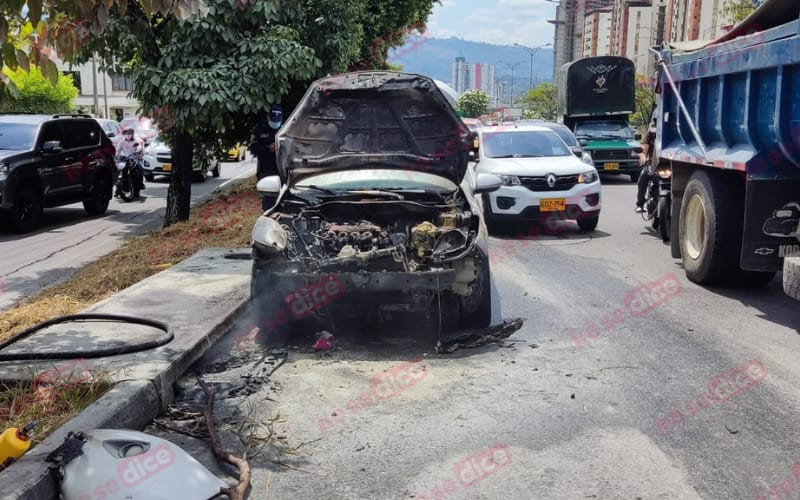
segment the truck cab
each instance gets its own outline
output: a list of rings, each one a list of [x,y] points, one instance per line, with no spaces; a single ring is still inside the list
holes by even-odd
[[[639,158],[642,148],[639,142],[641,135],[637,132],[633,132],[626,119],[597,119],[576,122],[573,132],[581,145],[592,157],[595,166],[599,172],[607,174],[628,174],[634,182],[638,179],[640,171]]]

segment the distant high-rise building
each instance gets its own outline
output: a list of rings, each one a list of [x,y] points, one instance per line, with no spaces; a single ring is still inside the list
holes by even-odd
[[[468,63],[465,58],[460,56],[456,58],[451,65],[451,86],[459,95],[468,90],[477,89],[482,90],[490,96],[495,95],[495,68],[493,64],[479,63]]]
[[[556,13],[556,19],[547,21],[555,25],[554,42],[554,66],[553,71],[554,76],[563,64],[582,58],[584,53],[585,41],[585,24],[587,13],[604,9],[613,5],[614,0],[560,0]]]
[[[468,89],[470,72],[465,57],[460,56],[455,58],[455,59],[451,66],[451,86],[459,95]]]
[[[652,40],[653,17],[651,0],[616,0],[613,7],[612,48],[613,54],[629,58],[635,63],[637,73],[646,75],[650,73],[652,66],[651,62],[652,54],[649,50]]]
[[[609,7],[587,11],[584,18],[583,40],[581,57],[590,57],[610,55],[612,53],[611,48],[612,16],[612,9]]]

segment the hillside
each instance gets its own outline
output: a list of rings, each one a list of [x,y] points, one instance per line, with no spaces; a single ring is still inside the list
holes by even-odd
[[[464,56],[469,63],[477,62],[495,64],[496,80],[502,79],[510,83],[510,69],[500,62],[514,63],[521,62],[516,68],[514,74],[515,92],[528,88],[530,76],[530,55],[522,48],[511,45],[497,45],[454,38],[442,39],[418,36],[409,38],[403,46],[389,52],[389,62],[402,65],[404,71],[423,74],[449,83],[451,77],[451,64],[457,56]],[[545,47],[537,52],[534,59],[534,81],[552,81],[553,50],[549,47]]]

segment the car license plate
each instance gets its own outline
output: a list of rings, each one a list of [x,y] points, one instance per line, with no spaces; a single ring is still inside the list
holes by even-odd
[[[540,212],[562,211],[566,211],[566,202],[565,198],[561,198],[557,199],[542,199],[540,202]]]
[[[606,170],[610,170],[615,171],[619,170],[619,163],[604,163],[604,165],[603,169]]]
[[[166,172],[171,172],[172,168],[172,165],[168,163],[164,164],[163,163],[162,170]]]

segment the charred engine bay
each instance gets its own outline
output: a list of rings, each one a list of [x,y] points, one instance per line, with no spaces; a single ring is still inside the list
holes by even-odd
[[[261,249],[262,253],[272,254],[271,262],[279,268],[295,269],[299,272],[382,272],[419,272],[459,267],[458,261],[473,260],[476,236],[479,229],[479,217],[470,211],[466,203],[455,196],[438,203],[410,200],[361,199],[326,201],[318,204],[293,206],[288,204],[270,216],[274,244]]]

